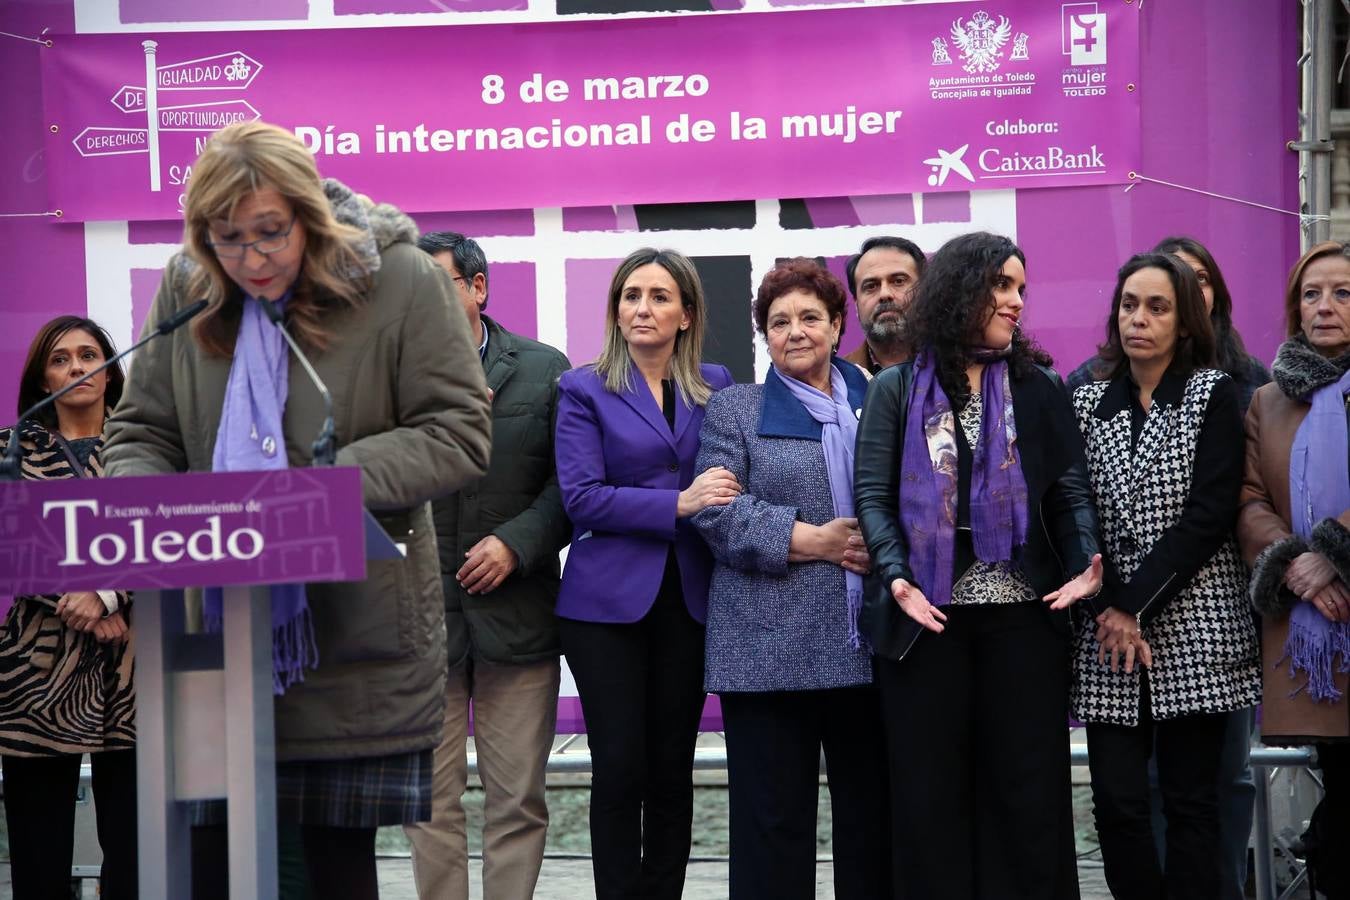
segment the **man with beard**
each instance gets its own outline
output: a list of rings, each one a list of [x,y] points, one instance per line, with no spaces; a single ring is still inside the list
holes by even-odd
[[[854,297],[859,319],[866,341],[843,358],[875,374],[883,368],[911,359],[911,351],[904,337],[903,312],[923,271],[926,260],[922,251],[913,241],[893,236],[880,236],[867,239],[847,263],[846,273],[850,290]]]

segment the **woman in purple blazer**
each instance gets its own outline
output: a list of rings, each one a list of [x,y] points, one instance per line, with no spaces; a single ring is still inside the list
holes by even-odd
[[[698,436],[709,396],[733,381],[725,367],[699,364],[706,317],[701,281],[690,260],[675,251],[644,249],[632,253],[616,270],[609,290],[604,348],[595,363],[566,372],[560,379],[555,448],[558,479],[573,531],[558,602],[563,649],[581,697],[593,767],[590,817],[596,898],[680,898],[691,840],[693,751],[703,703],[704,623],[711,566],[709,551],[687,519],[707,506],[728,504],[741,490],[729,471],[717,466],[695,477]]]

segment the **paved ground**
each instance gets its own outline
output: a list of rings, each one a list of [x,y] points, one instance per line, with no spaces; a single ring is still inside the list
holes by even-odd
[[[589,775],[562,767],[549,776],[550,827],[546,860],[535,897],[539,900],[581,900],[593,896],[587,822]],[[699,768],[695,773],[694,859],[688,869],[684,897],[688,900],[710,900],[727,896],[726,827],[726,772]],[[1076,838],[1081,854],[1079,869],[1082,900],[1105,900],[1109,899],[1096,849],[1086,768],[1074,768],[1073,773]],[[406,842],[400,828],[381,829],[378,845],[381,900],[416,900]],[[833,898],[829,840],[829,794],[822,786],[818,830],[817,898]],[[470,830],[470,851],[481,851],[482,794],[474,778],[464,802]],[[0,816],[0,900],[12,899],[4,821]],[[481,859],[471,861],[471,897],[480,898]],[[92,810],[84,808],[86,841],[93,841]],[[84,883],[85,900],[96,897],[93,882]],[[703,735],[699,746],[710,747],[717,743],[714,735]],[[1071,734],[1071,742],[1082,741],[1082,734]],[[1307,897],[1306,887],[1295,896],[1302,900]],[[1273,797],[1285,794],[1286,790],[1272,792]]]
[[[534,895],[535,900],[581,900],[592,895],[591,864],[589,858],[546,858],[539,886]],[[724,860],[692,861],[688,867],[684,900],[710,900],[727,897],[727,865]],[[385,858],[379,862],[381,900],[416,900],[409,859]],[[1100,867],[1095,864],[1082,864],[1079,869],[1083,900],[1109,900],[1110,896],[1102,880]],[[818,864],[816,898],[833,898],[830,862]],[[12,900],[8,863],[0,865],[0,899]],[[471,867],[471,898],[482,897],[480,885],[481,861],[475,860]],[[94,886],[86,884],[83,897],[95,898]]]
[[[589,859],[547,859],[539,887],[534,896],[538,900],[579,900],[593,895]],[[683,897],[687,900],[710,900],[727,897],[727,863],[720,861],[692,861],[688,869]],[[394,860],[385,860],[380,863],[381,900],[416,900],[408,864]],[[1110,900],[1098,865],[1080,866],[1080,882],[1082,886],[1082,900]],[[831,863],[823,862],[817,866],[816,898],[833,898]],[[475,900],[483,895],[475,884],[470,894]],[[476,878],[480,867],[476,862],[471,877]]]

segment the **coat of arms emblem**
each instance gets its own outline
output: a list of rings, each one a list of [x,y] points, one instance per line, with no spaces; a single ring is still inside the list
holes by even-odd
[[[958,18],[952,25],[951,34],[952,42],[961,50],[960,57],[965,71],[971,74],[992,73],[999,68],[1002,49],[1011,36],[1011,27],[1008,19],[1000,15],[997,25],[985,11],[977,11],[965,24]]]
[[[932,41],[932,65],[948,65],[952,63],[947,44],[942,37],[935,37]]]

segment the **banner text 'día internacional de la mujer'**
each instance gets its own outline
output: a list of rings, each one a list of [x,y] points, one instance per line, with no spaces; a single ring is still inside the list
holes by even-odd
[[[57,36],[42,58],[48,169],[54,207],[73,219],[165,219],[180,215],[193,161],[210,132],[233,122],[263,118],[294,131],[315,154],[322,172],[410,211],[576,206],[1117,183],[1126,181],[1139,156],[1138,25],[1136,5],[1006,0],[987,4],[940,4],[530,24],[361,29]]]

